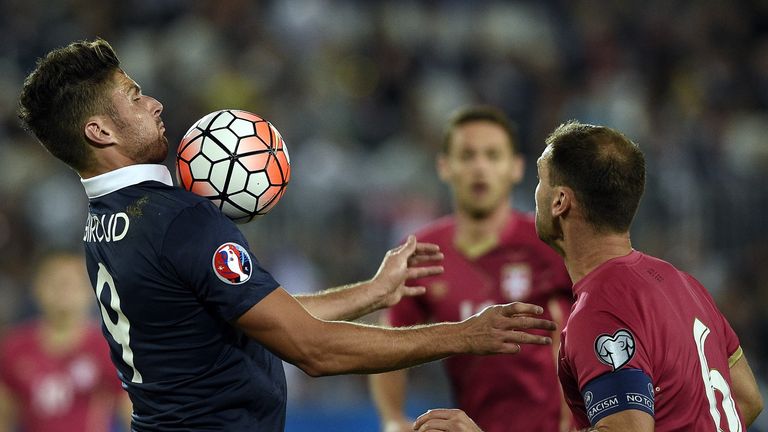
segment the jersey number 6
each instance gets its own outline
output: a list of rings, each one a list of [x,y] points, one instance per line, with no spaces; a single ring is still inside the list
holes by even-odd
[[[720,427],[721,416],[716,403],[715,390],[719,391],[722,396],[722,402],[721,406],[725,414],[728,426],[727,431],[732,432],[742,432],[741,425],[737,412],[735,403],[731,395],[731,392],[726,380],[718,370],[709,368],[704,346],[707,338],[711,330],[698,319],[695,319],[693,327],[693,333],[696,344],[707,398],[709,402],[710,412],[717,431],[723,431]]]
[[[132,369],[133,373],[131,380],[134,383],[143,383],[142,376],[134,365],[133,356],[133,352],[130,346],[130,323],[122,311],[120,305],[120,299],[117,292],[113,278],[102,263],[98,263],[99,268],[97,276],[96,291],[104,324],[112,337],[122,347],[122,360]],[[105,304],[102,300],[102,295],[105,285],[109,290],[110,296],[110,300],[109,304]],[[117,317],[117,322],[114,323],[108,312],[107,307],[111,309]]]

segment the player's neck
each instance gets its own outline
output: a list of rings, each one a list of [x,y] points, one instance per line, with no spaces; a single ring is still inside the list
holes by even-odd
[[[575,284],[586,276],[600,265],[611,259],[628,255],[632,250],[629,233],[612,234],[597,234],[593,232],[568,233],[562,243],[566,267],[573,283]]]
[[[120,153],[115,149],[110,149],[110,151],[96,157],[95,163],[89,168],[77,171],[78,175],[83,179],[87,179],[125,167],[137,164],[138,163]]]
[[[470,259],[473,259],[486,253],[498,245],[502,233],[510,217],[512,217],[510,204],[506,203],[497,208],[486,216],[481,218],[474,217],[467,212],[459,209],[455,212],[456,222],[456,230],[454,238],[454,243],[457,249]]]
[[[65,354],[77,348],[82,337],[85,326],[85,319],[80,317],[70,316],[59,316],[54,318],[42,319],[40,329],[41,342],[46,351],[53,354]]]

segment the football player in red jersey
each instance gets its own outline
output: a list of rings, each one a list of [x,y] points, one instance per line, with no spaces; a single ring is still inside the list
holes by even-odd
[[[518,151],[519,144],[514,128],[500,111],[492,107],[476,106],[458,110],[449,124],[438,160],[439,176],[450,186],[454,203],[454,214],[435,221],[415,234],[419,240],[438,244],[444,255],[444,273],[413,282],[428,288],[424,296],[404,299],[388,311],[385,322],[395,326],[408,326],[427,322],[460,321],[489,305],[521,300],[544,307],[548,318],[562,323],[571,306],[571,284],[561,258],[536,236],[533,215],[513,210],[510,199],[513,187],[522,179],[524,162]],[[512,423],[520,430],[535,432],[557,432],[570,429],[570,412],[564,404],[557,378],[555,363],[556,347],[527,347],[515,356],[501,355],[484,357],[458,356],[448,359],[444,363],[457,405],[471,415],[487,432],[506,431]],[[407,372],[403,370],[371,376],[371,390],[381,418],[382,429],[388,432],[412,431],[412,423],[404,412]]]
[[[578,427],[601,432],[745,431],[762,410],[763,402],[753,375],[735,333],[705,288],[690,275],[661,260],[634,250],[630,241],[629,230],[644,189],[645,161],[640,149],[621,133],[606,127],[570,122],[559,126],[547,139],[547,146],[538,162],[539,183],[536,192],[537,213],[536,226],[539,237],[564,256],[577,301],[562,333],[558,372],[562,386]],[[475,431],[479,429],[459,410],[433,410],[420,417],[413,427],[419,431]]]
[[[49,255],[37,266],[33,292],[41,313],[40,318],[12,329],[0,342],[0,431],[12,431],[17,427],[28,432],[65,432],[69,431],[102,432],[107,431],[116,412],[122,412],[125,425],[129,423],[130,404],[109,357],[109,350],[97,323],[88,318],[88,313],[92,297],[83,256],[71,253],[57,253]]]

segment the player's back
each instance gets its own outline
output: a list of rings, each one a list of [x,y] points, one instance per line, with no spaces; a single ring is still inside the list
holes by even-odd
[[[705,288],[692,277],[664,261],[636,252],[603,264],[574,286],[577,301],[566,329],[568,341],[566,356],[583,355],[574,353],[573,338],[592,340],[592,354],[605,366],[602,372],[599,367],[590,367],[589,360],[574,362],[587,366],[576,372],[581,386],[603,373],[624,368],[641,369],[650,377],[654,390],[656,431],[739,431],[744,429],[730,393],[729,361],[736,361],[741,354],[737,337]],[[629,348],[620,354],[615,348],[620,343]],[[584,325],[585,319],[593,322]]]
[[[231,225],[210,202],[180,189],[155,181],[149,181],[123,187],[104,195],[91,197],[89,219],[84,236],[88,270],[100,304],[107,337],[115,364],[134,404],[134,429],[171,430],[177,426],[199,430],[217,430],[216,424],[228,424],[231,431],[251,429],[255,423],[270,428],[281,427],[285,401],[285,385],[281,362],[267,350],[245,336],[230,324],[251,304],[266,295],[274,286],[256,286],[251,291],[217,279],[211,261],[221,241],[244,243]],[[275,285],[270,277],[265,285]]]

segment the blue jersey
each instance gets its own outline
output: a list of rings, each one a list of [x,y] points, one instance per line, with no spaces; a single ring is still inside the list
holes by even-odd
[[[88,272],[101,308],[104,333],[120,377],[133,402],[132,428],[136,431],[283,431],[286,401],[286,384],[281,360],[257,342],[247,338],[232,322],[278,287],[278,283],[258,264],[241,232],[208,200],[173,186],[167,168],[161,165],[133,165],[83,181],[91,205],[84,235]]]

